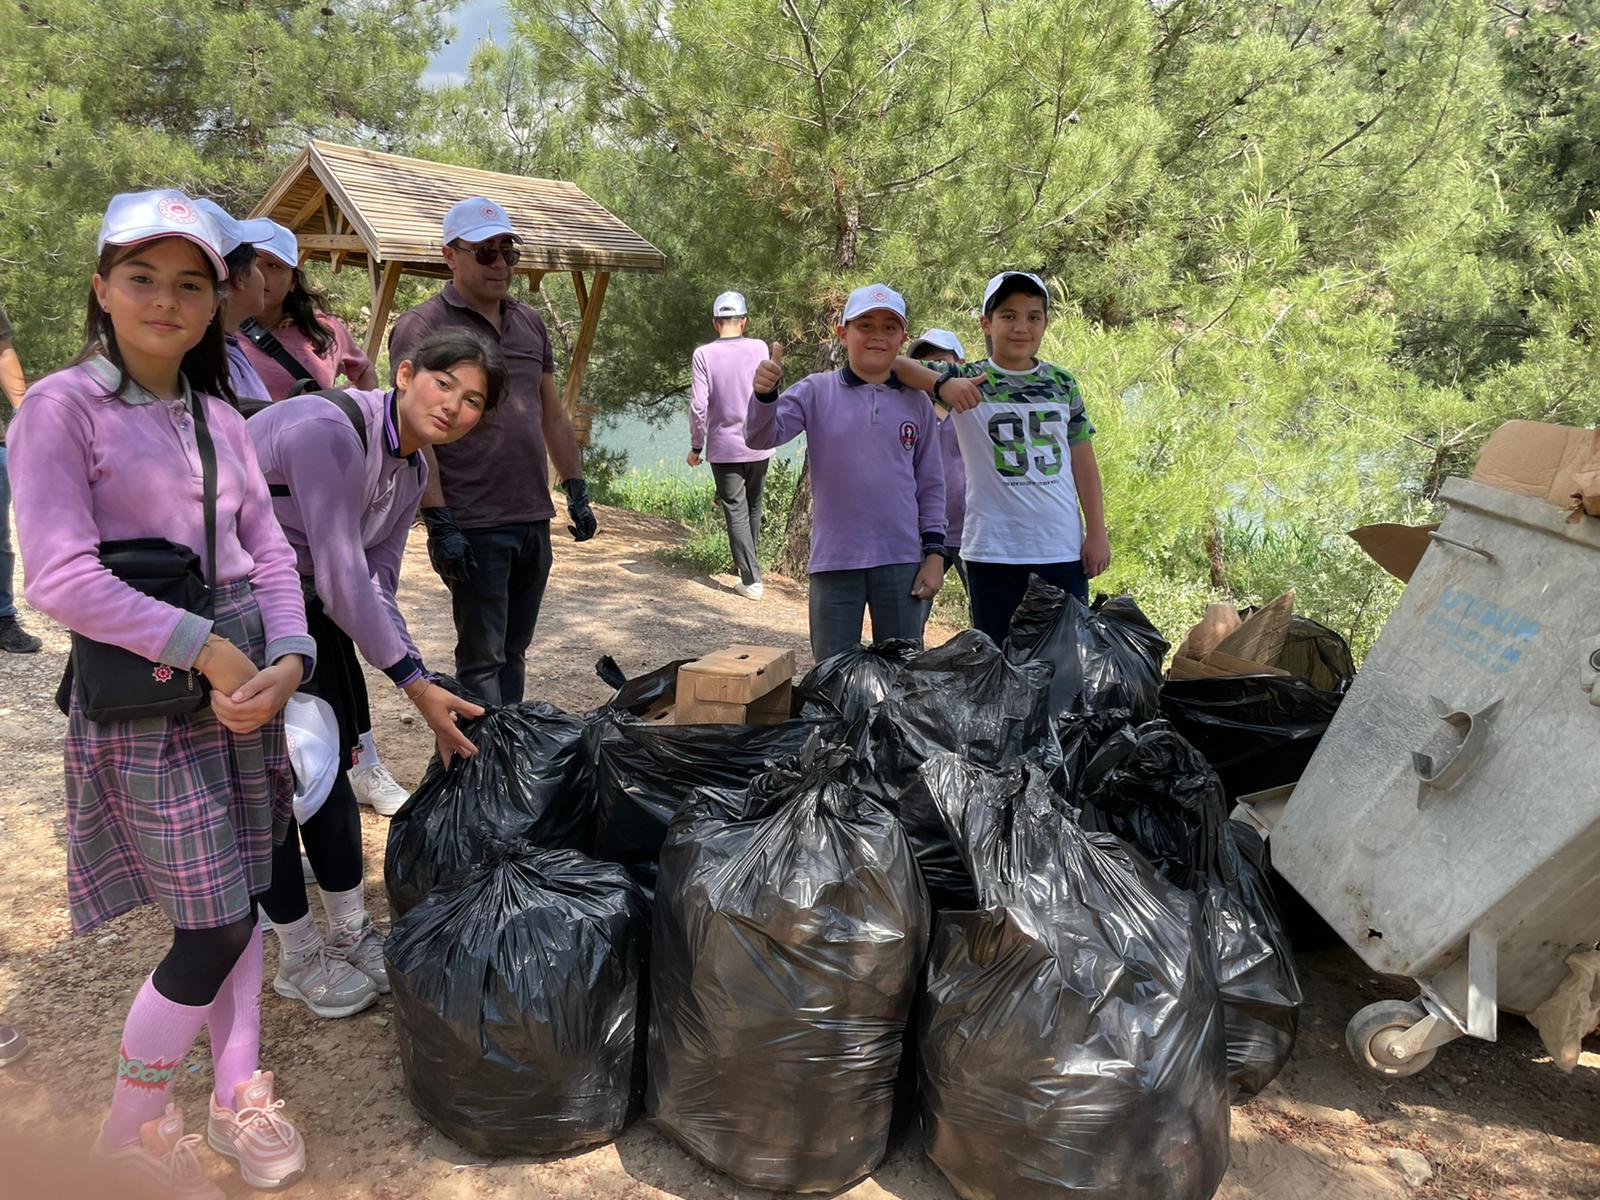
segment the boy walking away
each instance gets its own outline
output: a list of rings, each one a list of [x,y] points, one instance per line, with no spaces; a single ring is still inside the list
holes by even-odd
[[[880,283],[850,292],[837,333],[846,350],[847,364],[836,371],[811,374],[780,395],[783,347],[774,343],[770,357],[756,368],[744,436],[753,448],[772,448],[807,433],[814,507],[809,569],[811,646],[817,663],[860,643],[864,610],[871,613],[873,640],[905,638],[920,642],[932,599],[942,584],[945,567],[945,496],[934,414],[926,394],[905,386],[892,369],[906,337],[906,311],[902,296]]]
[[[772,449],[753,449],[744,438],[745,415],[756,367],[768,357],[766,343],[745,336],[749,320],[744,295],[730,291],[717,296],[713,304],[713,323],[718,335],[717,340],[696,348],[692,359],[691,448],[686,463],[695,468],[704,459],[709,461],[727,527],[731,552],[739,578],[734,590],[748,599],[759,600],[764,592],[758,560],[764,484]]]
[[[947,566],[955,570],[963,585],[970,590],[966,568],[960,552],[966,504],[966,474],[951,413],[944,405],[936,403],[941,460],[945,478]],[[910,358],[924,363],[961,364],[965,362],[964,346],[952,331],[930,327],[913,342],[908,352]]]
[[[1032,573],[1086,601],[1088,579],[1105,572],[1111,561],[1100,476],[1091,442],[1095,430],[1086,415],[1077,380],[1066,370],[1036,357],[1049,321],[1049,293],[1044,281],[1034,274],[1010,271],[994,276],[985,289],[982,323],[992,357],[967,365],[924,366],[908,358],[896,361],[896,371],[912,386],[932,387],[936,400],[950,407],[967,473],[967,505],[961,552],[967,566],[974,627],[1001,643]]]

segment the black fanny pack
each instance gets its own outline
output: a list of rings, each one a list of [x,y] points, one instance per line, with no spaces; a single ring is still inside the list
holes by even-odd
[[[67,713],[73,686],[77,688],[80,707],[90,720],[100,722],[183,716],[204,708],[210,687],[199,672],[156,663],[119,646],[72,633],[70,657],[56,696],[57,706]],[[196,440],[202,465],[208,577],[197,554],[189,547],[156,537],[106,541],[97,548],[100,561],[115,577],[147,596],[204,617],[212,617],[216,554],[217,465],[214,446],[206,420],[204,399],[193,399]]]

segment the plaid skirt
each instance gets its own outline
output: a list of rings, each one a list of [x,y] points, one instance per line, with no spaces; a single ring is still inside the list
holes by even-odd
[[[272,843],[286,836],[294,784],[281,714],[250,735],[232,734],[206,708],[184,717],[94,723],[83,714],[74,691],[65,746],[68,894],[74,933],[84,934],[125,911],[154,901],[176,928],[215,928],[249,916],[252,896],[265,892],[270,880]],[[220,585],[214,593],[214,631],[228,638],[259,665],[267,648],[262,618],[247,580]]]

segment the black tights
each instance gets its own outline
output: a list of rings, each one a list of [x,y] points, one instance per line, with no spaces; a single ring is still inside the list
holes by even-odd
[[[153,985],[162,996],[177,1004],[198,1007],[212,1004],[250,941],[257,921],[256,903],[253,899],[250,916],[220,927],[197,929],[174,928],[172,946],[153,973]]]
[[[340,772],[324,804],[302,827],[292,820],[285,841],[273,848],[271,884],[260,903],[274,925],[286,925],[307,916],[309,909],[300,855],[300,843],[302,839],[319,888],[329,892],[345,892],[361,885],[363,865],[360,821],[357,802],[346,772]]]

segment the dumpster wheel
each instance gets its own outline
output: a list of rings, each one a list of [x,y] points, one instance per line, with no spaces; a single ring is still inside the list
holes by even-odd
[[[1370,1072],[1385,1077],[1403,1077],[1419,1073],[1432,1062],[1437,1050],[1429,1048],[1407,1056],[1394,1054],[1394,1042],[1402,1034],[1428,1017],[1428,1011],[1418,1002],[1388,1000],[1371,1004],[1361,1009],[1351,1018],[1346,1030],[1346,1046],[1356,1062]]]

